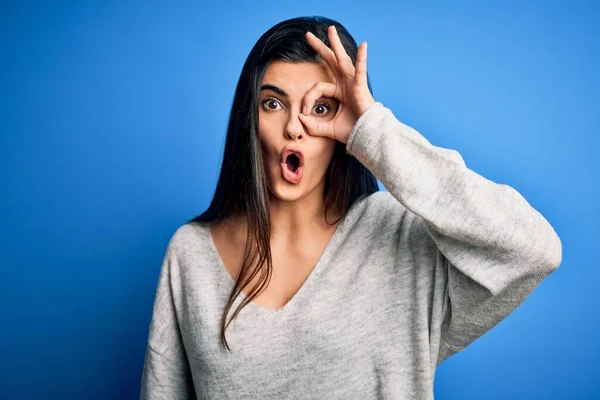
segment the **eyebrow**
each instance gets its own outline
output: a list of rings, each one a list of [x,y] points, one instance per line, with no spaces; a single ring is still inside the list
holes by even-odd
[[[287,93],[281,89],[276,86],[270,84],[266,84],[261,86],[261,92],[264,90],[271,90],[284,97],[288,97]]]

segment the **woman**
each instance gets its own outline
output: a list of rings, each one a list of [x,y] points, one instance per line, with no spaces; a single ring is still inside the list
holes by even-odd
[[[254,46],[243,68],[233,102],[220,176],[214,197],[206,212],[177,229],[168,245],[157,288],[142,381],[142,399],[232,398],[281,399],[432,399],[435,368],[448,357],[466,347],[513,311],[562,261],[561,241],[549,223],[512,187],[492,182],[467,168],[459,152],[431,145],[421,134],[397,120],[392,112],[372,97],[366,71],[367,44],[359,46],[342,25],[328,18],[287,19],[267,31]],[[378,192],[376,177],[390,190]]]

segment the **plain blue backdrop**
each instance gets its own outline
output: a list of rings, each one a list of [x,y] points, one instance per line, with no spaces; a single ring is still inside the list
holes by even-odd
[[[600,329],[599,262],[600,170],[598,161],[600,100],[600,8],[596,2],[415,2],[379,1],[241,2],[49,2],[3,1],[0,7],[0,192],[1,251],[0,307],[0,399],[137,399],[157,279],[166,244],[178,225],[206,209],[215,186],[234,89],[245,58],[259,36],[278,21],[301,15],[323,15],[342,22],[359,41],[369,41],[369,73],[375,97],[435,145],[459,150],[469,168],[492,180],[513,186],[553,225],[563,242],[563,263],[516,311],[472,345],[443,363],[436,372],[435,395],[440,399],[600,399]]]

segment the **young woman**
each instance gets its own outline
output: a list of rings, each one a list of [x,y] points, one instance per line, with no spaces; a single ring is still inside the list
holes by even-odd
[[[158,283],[142,380],[141,399],[285,399],[432,399],[435,367],[488,331],[526,299],[539,283],[559,266],[562,256],[561,241],[549,223],[512,187],[491,181],[468,169],[458,151],[433,146],[424,136],[397,120],[392,112],[372,97],[367,72],[367,44],[358,46],[344,27],[331,19],[313,17],[285,20],[267,31],[255,45],[243,67],[232,106],[221,172],[214,197],[207,211],[180,227],[169,242]],[[390,192],[378,191],[377,177]]]

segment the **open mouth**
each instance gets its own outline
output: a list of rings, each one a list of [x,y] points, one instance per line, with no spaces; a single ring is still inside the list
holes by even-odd
[[[303,154],[298,150],[286,150],[282,155],[281,163],[282,173],[282,177],[287,181],[293,184],[297,184],[301,181],[303,173]]]
[[[297,155],[295,154],[290,154],[286,159],[287,168],[291,171],[295,173],[297,170],[299,166],[299,159]]]

